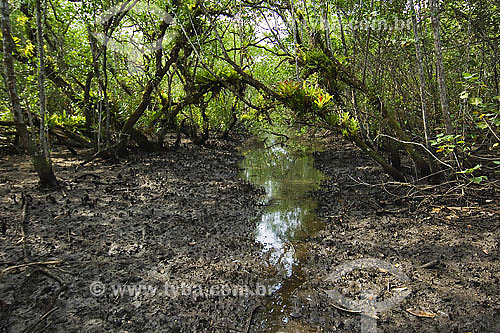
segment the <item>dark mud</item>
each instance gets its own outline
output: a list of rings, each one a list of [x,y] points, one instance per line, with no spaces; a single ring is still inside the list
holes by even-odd
[[[498,191],[462,202],[442,196],[428,199],[406,197],[409,189],[399,186],[367,186],[389,181],[380,169],[350,144],[332,137],[327,143],[328,150],[314,154],[317,168],[329,178],[310,196],[318,201],[317,214],[325,229],[291,244],[300,258],[300,281],[295,281],[287,291],[290,320],[280,328],[269,328],[262,324],[269,314],[273,297],[266,288],[275,283],[276,269],[262,258],[263,245],[255,240],[257,221],[265,208],[260,203],[264,191],[239,179],[241,155],[237,149],[244,138],[233,139],[234,143],[214,141],[212,149],[187,144],[162,154],[137,154],[119,163],[94,162],[84,167],[77,167],[82,160],[60,152],[55,154],[56,171],[64,186],[62,190],[45,192],[36,189],[36,180],[27,160],[18,156],[5,157],[0,163],[0,196],[1,200],[0,235],[0,331],[9,332],[257,332],[361,332],[361,315],[332,299],[326,292],[333,289],[350,299],[362,299],[370,289],[373,302],[391,301],[398,292],[410,292],[402,301],[374,314],[379,332],[500,332],[499,274],[500,266],[498,247],[500,217]],[[364,259],[375,259],[376,266],[348,271],[332,281],[332,274],[339,265],[359,262]],[[22,227],[22,191],[31,194],[27,223]],[[93,295],[90,287],[102,282],[106,290],[99,296]],[[11,268],[25,262],[49,262],[54,260],[62,262]],[[119,286],[154,287],[159,289],[119,290]],[[409,279],[403,282],[394,272],[403,272]],[[59,280],[67,287],[58,297]],[[409,313],[407,308],[416,314],[434,316],[426,319]],[[242,286],[234,296],[234,286]]]
[[[499,190],[457,201],[451,195],[430,196],[425,199],[406,195],[411,191],[399,185],[373,186],[368,185],[390,182],[378,166],[360,154],[359,150],[349,143],[330,139],[327,151],[315,153],[316,167],[331,178],[323,183],[321,189],[312,194],[318,201],[318,217],[326,223],[325,228],[302,245],[309,249],[308,255],[302,259],[305,282],[294,292],[297,317],[295,322],[312,331],[320,328],[329,332],[361,332],[361,315],[344,309],[348,306],[335,301],[324,291],[333,290],[349,299],[360,302],[371,292],[375,304],[382,304],[383,311],[378,312],[376,322],[379,332],[500,332],[500,267],[498,243],[500,232]],[[352,266],[367,259],[375,261],[375,265],[361,269]],[[351,266],[343,274],[331,276],[337,266],[346,264]],[[393,299],[406,292],[399,304],[383,306],[382,302]],[[393,274],[404,274],[409,280],[404,280]],[[429,315],[434,318],[419,317],[415,315]],[[352,306],[349,310],[355,310],[361,307]]]
[[[78,167],[83,158],[76,158],[61,152],[55,154],[56,173],[63,183],[63,190],[43,192],[36,189],[36,179],[27,160],[18,156],[11,156],[1,161],[1,243],[0,254],[1,270],[25,262],[61,260],[60,264],[23,267],[6,272],[0,280],[0,331],[21,332],[45,314],[60,286],[56,280],[43,272],[48,272],[66,284],[67,290],[55,300],[54,309],[33,331],[66,332],[186,332],[246,330],[251,313],[268,291],[255,289],[264,281],[261,277],[267,269],[259,259],[261,245],[254,241],[255,217],[262,208],[256,204],[262,191],[238,179],[240,155],[236,148],[243,138],[233,138],[233,142],[213,142],[213,149],[186,144],[180,148],[159,154],[140,154],[118,163],[95,162],[83,167]],[[29,218],[25,228],[27,257],[23,254],[21,225],[22,205],[21,195],[23,191],[33,196],[28,208]],[[150,290],[114,295],[113,285],[158,287],[158,291]],[[248,286],[250,293],[254,291],[260,297],[253,297],[228,296],[227,286]],[[94,296],[90,289],[93,282],[101,282],[106,289],[101,297]]]

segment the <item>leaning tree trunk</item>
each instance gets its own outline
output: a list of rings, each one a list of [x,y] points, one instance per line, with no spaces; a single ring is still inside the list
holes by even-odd
[[[443,119],[445,124],[446,132],[449,135],[453,134],[453,129],[450,116],[449,110],[447,90],[443,65],[442,49],[440,37],[440,23],[438,15],[438,5],[436,0],[430,0],[431,12],[431,18],[434,41],[436,64],[436,70],[439,88],[441,105],[442,109]]]
[[[387,108],[385,106],[380,96],[376,90],[367,86],[361,81],[348,69],[342,65],[332,53],[325,50],[330,63],[328,66],[332,66],[333,70],[337,73],[337,79],[343,82],[351,87],[360,91],[367,97],[369,104],[371,104],[374,109],[378,110],[386,120],[389,127],[395,136],[403,145],[408,154],[414,162],[419,176],[423,177],[428,176],[431,172],[431,167],[428,161],[422,157],[420,153],[414,148],[410,141],[411,140],[402,128],[394,113]]]
[[[23,145],[28,152],[32,160],[33,165],[39,177],[41,186],[46,187],[57,186],[57,180],[53,172],[51,161],[38,151],[33,141],[29,135],[27,127],[24,121],[23,114],[16,85],[16,76],[15,76],[13,55],[15,48],[11,33],[8,0],[0,0],[0,18],[3,37],[3,43],[5,79],[10,101],[12,108],[12,112],[16,127]]]
[[[152,98],[152,93],[158,86],[174,62],[176,62],[182,45],[182,41],[177,43],[176,43],[170,53],[170,57],[163,66],[159,66],[160,68],[156,71],[155,75],[147,84],[143,92],[142,96],[141,101],[134,111],[129,117],[124,124],[121,131],[123,135],[130,135],[132,131],[134,126],[146,110],[150,103]],[[161,62],[161,57],[157,61]],[[140,147],[143,148],[148,148],[146,147]]]

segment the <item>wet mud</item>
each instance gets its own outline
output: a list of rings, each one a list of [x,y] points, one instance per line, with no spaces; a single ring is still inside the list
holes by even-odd
[[[228,141],[213,141],[210,148],[184,143],[177,149],[155,154],[135,154],[120,162],[95,161],[84,167],[78,165],[85,159],[57,151],[54,155],[57,174],[62,181],[62,189],[55,191],[39,191],[28,160],[19,156],[7,156],[0,161],[0,206],[0,332],[281,332],[358,332],[377,326],[378,332],[500,332],[499,278],[500,266],[498,247],[500,214],[498,191],[461,201],[443,196],[425,199],[409,197],[406,187],[371,185],[390,182],[380,169],[350,144],[336,138],[322,138],[324,150],[308,154],[307,168],[325,174],[318,184],[301,192],[288,181],[271,198],[266,183],[243,176],[260,173],[244,163],[246,136],[237,136]],[[298,201],[307,213],[297,213],[299,225],[283,231],[284,237],[270,241],[267,229],[279,229],[280,225],[262,225],[263,217],[292,209]],[[301,188],[305,183],[294,162],[284,167]],[[283,201],[283,192],[295,191],[291,201]],[[297,162],[305,155],[286,155]],[[23,205],[22,193],[28,193],[28,204]],[[312,228],[301,228],[303,221]]]
[[[62,190],[45,192],[39,190],[28,160],[19,156],[11,156],[1,161],[1,194],[2,226],[0,256],[1,270],[24,263],[58,261],[62,263],[22,267],[5,272],[0,281],[0,331],[21,333],[45,314],[61,285],[42,271],[47,271],[62,281],[68,289],[55,300],[55,310],[37,325],[33,331],[68,332],[187,332],[245,330],[254,307],[268,292],[260,290],[266,281],[260,277],[266,269],[259,256],[262,246],[254,239],[255,217],[262,208],[257,202],[263,191],[239,179],[241,155],[237,149],[243,138],[233,138],[233,142],[212,142],[212,149],[186,143],[177,149],[158,154],[135,154],[118,163],[96,161],[84,167],[78,165],[85,159],[72,157],[64,152],[54,153],[56,172],[63,185]],[[22,191],[30,195],[24,241],[22,237]],[[229,287],[242,286],[242,291],[233,296]]]
[[[356,147],[337,138],[329,138],[326,143],[327,150],[315,153],[315,166],[330,178],[322,183],[321,189],[312,193],[318,204],[317,217],[325,223],[325,228],[303,244],[310,249],[302,264],[306,281],[295,291],[296,312],[302,315],[297,320],[300,324],[330,332],[361,332],[364,317],[357,310],[369,312],[371,303],[377,309],[370,314],[379,332],[500,332],[500,309],[499,290],[500,267],[498,243],[500,231],[499,191],[480,193],[476,196],[457,199],[439,188],[428,196],[407,195],[414,190],[397,184],[391,185],[391,179],[382,173],[380,168],[360,153]],[[340,266],[342,273],[336,272]]]

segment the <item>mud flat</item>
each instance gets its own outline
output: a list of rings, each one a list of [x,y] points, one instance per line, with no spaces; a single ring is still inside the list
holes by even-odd
[[[325,291],[335,290],[349,300],[360,302],[370,292],[375,305],[392,299],[398,293],[409,292],[400,303],[380,307],[388,309],[377,313],[376,325],[380,332],[500,332],[500,270],[499,249],[500,229],[499,191],[485,191],[474,196],[456,197],[437,187],[429,196],[409,195],[416,189],[390,183],[379,167],[361,155],[357,148],[337,138],[330,138],[326,151],[315,153],[315,166],[330,178],[324,181],[320,189],[311,195],[318,201],[317,215],[325,224],[325,228],[303,244],[311,249],[303,261],[303,271],[306,281],[295,293],[299,324],[331,332],[359,332],[361,328],[361,315],[334,301]],[[370,259],[380,265],[389,264],[392,269],[388,272],[386,267],[367,267],[361,270],[352,266]],[[332,272],[342,265],[351,265],[348,270],[332,279]],[[395,275],[402,272],[409,280],[405,281]],[[370,186],[385,183],[385,186]]]
[[[336,138],[327,139],[324,151],[313,153],[314,167],[324,174],[320,189],[305,193],[305,220],[313,232],[297,232],[298,237],[279,243],[278,256],[286,259],[281,268],[258,233],[267,228],[259,222],[276,207],[276,196],[265,202],[266,189],[242,179],[242,155],[239,149],[246,137],[241,136],[228,141],[213,141],[211,149],[184,143],[180,148],[156,154],[136,154],[118,163],[95,161],[84,167],[78,165],[85,159],[58,152],[54,154],[57,174],[64,185],[60,191],[42,192],[36,189],[36,180],[27,160],[16,155],[0,160],[0,266],[0,331],[103,332],[360,332],[362,317],[355,305],[342,303],[343,299],[379,306],[364,323],[375,323],[380,332],[500,332],[499,280],[500,266],[498,247],[500,215],[498,190],[462,200],[448,197],[441,191],[430,197],[409,196],[407,187],[391,183],[381,170],[351,145]],[[29,204],[23,205],[22,192],[30,195]],[[295,204],[294,200],[281,202],[287,210]],[[405,294],[397,302],[390,302],[398,294]],[[288,185],[280,189],[282,194],[291,189]],[[332,298],[332,290],[344,298]],[[296,183],[302,187],[306,181],[298,179]],[[270,310],[281,312],[275,317]],[[340,274],[334,268],[344,267]],[[275,319],[284,323],[276,326]]]
[[[0,194],[1,200],[0,271],[22,263],[55,261],[57,264],[43,264],[9,269],[0,279],[0,332],[20,332],[34,324],[34,331],[74,332],[226,332],[233,329],[245,331],[256,303],[267,294],[258,283],[266,283],[260,278],[266,269],[260,258],[261,245],[254,240],[255,218],[262,208],[257,202],[263,191],[239,179],[241,155],[237,149],[244,137],[212,143],[212,149],[183,143],[180,148],[157,154],[132,155],[119,163],[96,161],[84,167],[78,165],[85,159],[72,157],[61,151],[53,155],[57,174],[64,186],[59,191],[41,192],[36,189],[36,179],[27,160],[19,156],[10,156],[0,162],[1,175]],[[22,191],[31,196],[22,238]],[[228,287],[242,286],[234,297]],[[67,288],[53,301],[61,286],[57,279]],[[257,294],[248,298],[248,291]]]

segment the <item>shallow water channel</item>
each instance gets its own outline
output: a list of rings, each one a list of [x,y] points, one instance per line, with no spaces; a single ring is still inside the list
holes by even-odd
[[[242,165],[243,169],[241,177],[253,184],[265,188],[265,194],[262,199],[263,203],[266,207],[261,216],[256,219],[255,239],[263,245],[262,258],[275,269],[273,296],[265,300],[266,310],[264,316],[260,310],[259,319],[263,318],[260,324],[261,328],[274,331],[285,326],[292,318],[300,316],[293,300],[293,293],[304,281],[301,260],[307,252],[307,246],[303,246],[302,240],[322,229],[323,225],[317,219],[315,212],[316,202],[307,195],[308,192],[318,188],[324,176],[320,171],[314,168],[311,153],[320,148],[319,142],[307,141],[289,140],[285,143],[280,142],[280,138],[272,136],[264,139],[252,138],[241,148],[244,158]]]

